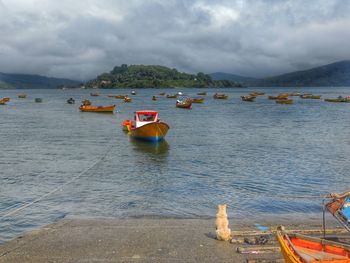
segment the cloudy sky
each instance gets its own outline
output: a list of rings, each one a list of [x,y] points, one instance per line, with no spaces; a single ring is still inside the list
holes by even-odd
[[[350,1],[345,0],[186,0],[41,0],[0,0],[0,72],[25,73],[71,78],[81,80],[93,78],[99,73],[109,71],[116,65],[125,64],[157,64],[172,67],[188,72],[210,72],[221,71],[255,77],[268,76],[295,70],[299,70],[350,58]]]

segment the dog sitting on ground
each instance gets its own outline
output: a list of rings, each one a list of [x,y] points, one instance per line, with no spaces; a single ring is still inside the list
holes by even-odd
[[[222,241],[226,241],[230,240],[231,236],[231,231],[229,227],[228,229],[229,222],[227,216],[226,209],[227,205],[225,204],[221,204],[223,205],[218,205],[218,212],[216,215],[216,235],[217,239]]]

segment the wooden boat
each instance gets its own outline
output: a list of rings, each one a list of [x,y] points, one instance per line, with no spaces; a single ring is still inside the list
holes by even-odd
[[[228,97],[229,96],[225,94],[215,93],[213,96],[214,99],[227,99]]]
[[[192,98],[190,99],[192,103],[204,103],[204,100],[206,99],[202,98]]]
[[[282,93],[276,96],[268,96],[268,99],[273,100],[287,100],[289,95],[288,93]]]
[[[242,101],[254,102],[254,101],[256,97],[254,96],[249,95],[247,96],[241,96]]]
[[[165,94],[165,92],[163,92],[158,94],[161,96],[164,96]]]
[[[207,94],[207,92],[200,92],[196,94],[199,95],[206,96]]]
[[[157,97],[156,96],[152,96],[152,100],[155,101],[157,100]]]
[[[176,107],[179,108],[191,109],[192,107],[192,103],[191,99],[186,99],[184,100],[177,100],[176,103]]]
[[[67,101],[68,104],[74,104],[75,102],[76,101],[72,98],[69,98]]]
[[[116,105],[102,106],[96,106],[86,105],[82,105],[78,108],[82,111],[85,112],[89,112],[106,113],[113,113],[115,106]]]
[[[265,93],[261,92],[257,92],[255,91],[249,94],[251,96],[255,96],[255,97],[263,95],[265,95]]]
[[[163,139],[167,133],[169,129],[169,125],[163,122],[158,119],[158,112],[154,111],[137,111],[134,118],[136,121],[126,120],[123,123],[123,129],[128,130],[130,134],[133,138],[142,140],[151,141],[158,141]]]
[[[10,98],[9,97],[5,97],[1,99],[4,101],[7,102],[11,101],[10,100]]]
[[[91,101],[87,99],[85,99],[81,102],[83,106],[90,106],[91,105]]]
[[[172,95],[166,95],[166,98],[177,98],[178,95],[176,94]]]
[[[5,105],[6,103],[7,102],[2,99],[0,99],[0,105]]]
[[[110,98],[115,98],[116,96],[117,95],[109,94],[106,96]]]
[[[302,94],[299,92],[293,92],[288,95],[290,96],[299,96]]]
[[[126,95],[115,95],[114,98],[117,99],[124,99],[122,100],[126,99],[124,98],[128,96]]]
[[[99,96],[99,93],[97,92],[93,93],[90,93],[90,96]]]
[[[136,92],[135,91],[131,91],[131,95],[136,95]]]
[[[323,101],[329,102],[333,102],[344,103],[348,103],[350,102],[350,98],[338,97],[339,98],[334,98],[326,99]]]
[[[125,95],[124,102],[126,102],[127,103],[132,101],[132,99],[130,97],[126,96]]]
[[[317,95],[307,94],[303,94],[299,96],[301,97],[299,98],[306,99],[320,99],[321,97],[321,95]]]
[[[283,226],[277,228],[276,236],[286,263],[310,263],[323,262],[350,263],[350,246],[336,242],[330,241],[323,239],[296,234],[285,233]]]
[[[327,196],[327,197],[332,199],[332,200],[325,204],[326,209],[337,219],[339,223],[343,226],[350,232],[350,192],[346,192],[341,194],[332,193]]]
[[[293,104],[293,100],[291,99],[278,99],[274,101],[277,103],[280,104]]]
[[[28,96],[26,94],[22,93],[20,94],[18,94],[18,98],[25,98]]]
[[[35,98],[35,102],[37,103],[41,103],[42,102],[42,98]]]

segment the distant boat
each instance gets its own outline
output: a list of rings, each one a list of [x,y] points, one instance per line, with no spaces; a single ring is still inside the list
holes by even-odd
[[[334,98],[326,99],[323,101],[330,102],[335,102],[344,103],[348,103],[350,102],[350,98],[345,98],[341,96],[337,97],[339,98]]]
[[[131,91],[131,95],[136,95],[136,92],[135,91]]]
[[[274,101],[277,103],[280,104],[293,104],[293,100],[291,99],[278,99]]]
[[[124,102],[126,102],[127,103],[132,101],[133,100],[129,97],[125,96],[124,98]]]
[[[91,101],[87,99],[83,99],[85,100],[81,100],[83,101],[81,102],[83,106],[90,106],[91,105]]]
[[[42,102],[42,98],[35,98],[35,102],[37,103],[41,103]]]
[[[156,96],[152,96],[152,100],[155,101],[157,100],[157,97]]]
[[[4,99],[0,99],[0,105],[5,105],[6,103],[6,101]]]
[[[22,94],[18,94],[18,98],[26,98],[27,96],[27,94],[21,93]]]
[[[114,98],[117,99],[125,99],[126,96],[127,98],[127,95],[115,95]]]
[[[287,100],[289,95],[288,93],[282,93],[276,96],[268,96],[268,99],[273,100]]]
[[[196,94],[199,95],[203,95],[203,96],[207,95],[207,92],[200,92]]]
[[[256,96],[255,97],[263,95],[265,95],[265,93],[263,92],[258,92],[254,91],[248,95],[252,96]]]
[[[192,98],[190,99],[192,103],[204,103],[205,99],[203,98]]]
[[[10,98],[9,97],[5,97],[1,99],[4,101],[7,102],[11,101],[10,100]]]
[[[99,96],[99,93],[97,92],[93,92],[95,93],[90,93],[90,96]]]
[[[340,243],[314,237],[310,237],[298,234],[286,233],[283,227],[281,226],[277,228],[276,235],[283,255],[286,263],[288,263],[325,262],[350,263],[350,246]]]
[[[164,96],[165,94],[165,92],[163,92],[158,94],[161,96]]]
[[[84,105],[82,105],[78,108],[82,111],[85,112],[89,112],[106,113],[113,113],[115,106],[116,105],[102,106],[94,106],[88,105],[90,106]]]
[[[163,139],[167,133],[169,129],[169,125],[163,122],[158,119],[158,112],[154,111],[136,111],[134,116],[135,121],[127,120],[123,121],[123,129],[129,131],[131,136],[136,139],[144,140],[149,141],[158,141]]]
[[[67,101],[68,104],[74,104],[75,102],[76,101],[72,98],[69,98]]]
[[[213,96],[214,99],[226,99],[229,97],[225,94],[215,93]]]
[[[303,94],[299,96],[301,97],[299,98],[306,99],[320,99],[321,97],[321,95],[317,95],[307,94]]]
[[[256,97],[251,95],[247,95],[249,96],[241,96],[242,101],[254,102]]]
[[[176,94],[174,95],[166,95],[166,98],[177,98],[178,95]]]
[[[181,91],[177,93],[178,96],[182,96],[183,94]]]
[[[176,103],[176,107],[179,108],[191,109],[192,107],[192,103],[191,99],[186,99],[184,100],[177,100]]]

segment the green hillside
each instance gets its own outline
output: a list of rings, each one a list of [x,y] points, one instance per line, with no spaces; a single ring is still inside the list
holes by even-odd
[[[95,79],[88,81],[85,86],[89,88],[95,87],[102,88],[133,88],[182,87],[242,87],[242,85],[236,82],[227,80],[219,81],[214,81],[210,76],[200,72],[197,75],[179,72],[177,69],[172,69],[167,67],[155,65],[129,65],[123,64],[123,65],[114,67],[112,71],[108,73],[104,73],[100,75]]]

